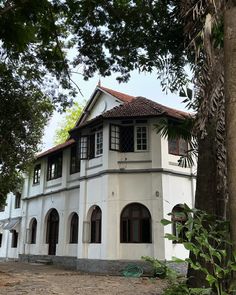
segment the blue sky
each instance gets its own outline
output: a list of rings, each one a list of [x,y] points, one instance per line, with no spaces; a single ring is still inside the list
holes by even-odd
[[[116,76],[115,75],[105,78],[101,78],[101,85],[105,87],[109,88],[135,96],[143,96],[147,98],[176,109],[185,110],[185,106],[182,102],[183,98],[180,98],[177,93],[175,94],[170,93],[166,94],[166,93],[162,91],[160,83],[157,79],[155,74],[143,73],[139,73],[136,71],[131,73],[131,77],[128,83],[123,83],[119,84],[116,80]],[[81,75],[74,75],[73,79],[81,89],[83,97],[79,94],[75,101],[81,102],[89,99],[95,88],[99,80],[99,76],[97,75],[92,78],[88,81],[84,81]],[[60,122],[63,118],[63,114],[54,113],[54,115],[45,129],[42,146],[43,150],[50,148],[54,145],[53,141],[56,129],[60,127]]]

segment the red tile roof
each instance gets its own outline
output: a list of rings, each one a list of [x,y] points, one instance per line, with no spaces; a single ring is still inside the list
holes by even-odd
[[[143,97],[136,97],[132,96],[107,88],[101,86],[97,86],[97,88],[110,94],[120,100],[124,102],[124,103],[88,121],[82,122],[76,127],[71,130],[72,132],[79,129],[91,124],[96,123],[105,119],[111,119],[139,117],[155,117],[163,115],[174,118],[179,119],[190,116],[190,114],[186,112],[181,111],[171,108],[165,106],[150,100]],[[71,145],[75,142],[73,138],[64,143],[56,146],[48,150],[37,155],[37,159],[53,153],[61,150]]]
[[[189,116],[189,113],[170,108],[143,97],[136,97],[133,101],[117,106],[101,115],[104,118],[112,118],[133,117],[141,117],[145,116],[146,117],[163,115],[164,114],[171,117],[179,119],[183,119],[184,117]]]
[[[150,100],[143,97],[137,97],[130,102],[127,102],[121,105],[117,106],[90,120],[85,122],[78,126],[72,129],[72,130],[80,129],[85,126],[89,125],[97,121],[105,119],[114,119],[146,117],[155,117],[163,115],[173,118],[179,119],[183,119],[189,116],[189,113],[170,108]]]
[[[115,97],[124,102],[131,102],[135,97],[136,96],[131,96],[124,93],[123,93],[116,91],[113,90],[105,87],[99,86],[98,87],[98,88],[110,94]]]
[[[55,146],[43,152],[38,154],[36,157],[38,159],[43,157],[49,154],[51,154],[55,152],[57,152],[73,144],[76,141],[73,139],[71,139],[67,141],[66,142]]]

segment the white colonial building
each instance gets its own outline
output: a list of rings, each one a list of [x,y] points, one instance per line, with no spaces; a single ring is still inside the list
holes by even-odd
[[[164,106],[142,97],[134,97],[99,86],[97,86],[76,125],[71,131],[68,141],[38,155],[31,175],[26,178],[22,192],[16,195],[8,195],[6,208],[0,214],[0,258],[19,258],[30,261],[50,257],[53,261],[85,270],[92,270],[110,269],[124,260],[138,260],[143,256],[151,256],[169,260],[174,256],[182,258],[188,254],[181,245],[164,239],[165,232],[171,232],[171,226],[163,227],[160,222],[170,211],[179,211],[184,203],[193,206],[195,183],[194,168],[183,168],[178,166],[179,157],[186,151],[188,145],[182,140],[169,140],[158,135],[156,129],[157,120],[164,117],[176,124],[188,114]]]

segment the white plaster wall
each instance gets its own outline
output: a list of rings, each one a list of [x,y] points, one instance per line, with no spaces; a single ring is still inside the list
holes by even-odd
[[[163,204],[164,212],[163,217],[170,220],[170,216],[167,215],[170,213],[175,205],[182,204],[186,203],[191,209],[193,206],[193,200],[192,196],[193,190],[193,185],[195,185],[193,181],[190,177],[185,177],[169,175],[162,175],[163,187]],[[189,252],[186,250],[182,244],[173,244],[172,241],[165,239],[165,257],[167,260],[171,260],[173,256],[180,258],[184,258],[188,257]],[[164,233],[172,233],[172,227],[173,226],[169,225],[164,227]]]
[[[25,249],[25,254],[40,254],[47,255],[48,251],[48,244],[46,244],[46,229],[48,212],[54,208],[58,211],[59,217],[59,235],[57,249],[57,255],[76,256],[77,250],[77,244],[69,244],[69,232],[70,224],[69,219],[72,213],[75,212],[80,216],[79,207],[79,188],[68,190],[41,197],[36,198],[32,198],[27,201],[28,205],[28,212],[26,218],[27,229],[29,228],[30,222],[32,218],[36,218],[37,222],[37,228],[36,245],[27,244],[26,242]]]
[[[3,235],[2,238],[2,245],[0,248],[0,257],[5,258],[18,259],[20,241],[21,237],[20,228],[20,224],[16,226],[16,230],[18,233],[18,241],[17,248],[13,248],[11,247],[12,239],[12,235],[9,230],[5,230],[1,227],[0,231]],[[7,222],[9,219],[14,218],[21,217],[22,213],[22,200],[21,203],[21,207],[16,209],[15,208],[15,196],[13,193],[9,193],[6,200],[6,205],[3,212],[0,212],[0,222]]]
[[[112,96],[108,94],[102,93],[97,99],[90,112],[89,117],[88,115],[87,120],[90,120],[98,116],[104,112],[109,110],[116,106],[120,105],[122,103]]]
[[[57,210],[60,218],[59,229],[59,242],[57,246],[57,255],[74,256],[80,258],[103,259],[139,259],[143,256],[153,256],[159,259],[169,259],[173,256],[186,257],[188,253],[184,250],[182,245],[172,243],[164,239],[164,234],[171,229],[161,225],[160,220],[168,214],[177,203],[187,203],[192,208],[195,182],[190,176],[177,176],[172,173],[179,173],[190,174],[192,170],[178,167],[172,163],[176,163],[179,157],[168,154],[168,144],[166,139],[161,138],[154,128],[155,121],[151,119],[149,127],[149,148],[147,152],[122,153],[109,150],[109,123],[104,123],[103,137],[104,149],[103,155],[94,159],[81,161],[81,172],[70,176],[70,148],[66,148],[63,152],[63,174],[61,178],[50,181],[46,181],[47,158],[41,159],[41,177],[39,185],[32,185],[32,178],[24,183],[24,195],[25,199],[23,209],[14,209],[11,204],[7,206],[5,212],[0,212],[0,220],[12,216],[16,217],[22,215],[22,231],[20,236],[21,242],[20,253],[31,254],[48,254],[48,246],[45,242],[46,232],[46,215],[53,207]],[[152,244],[130,244],[120,243],[120,215],[124,207],[132,202],[139,202],[149,209],[152,219]],[[90,244],[88,240],[84,241],[83,230],[84,222],[88,222],[86,235],[90,235],[89,223],[91,211],[95,204],[102,209],[102,244]],[[71,212],[77,212],[79,216],[79,236],[78,245],[69,243],[69,220]],[[35,245],[27,244],[25,232],[32,218],[37,218],[37,236]],[[7,235],[4,230],[3,245],[0,249],[0,256],[7,256],[17,257],[17,250],[9,247],[11,240],[9,230]],[[107,95],[102,95],[97,102],[98,106],[104,100],[108,99]],[[89,116],[97,116],[99,108]],[[117,103],[114,99],[109,106],[113,107]],[[14,203],[14,196],[6,201]],[[107,174],[110,168],[113,174]],[[161,168],[169,170],[163,172]],[[99,175],[102,171],[107,173]]]

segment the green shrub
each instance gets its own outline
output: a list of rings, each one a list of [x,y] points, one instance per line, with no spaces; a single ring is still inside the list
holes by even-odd
[[[152,265],[154,274],[153,273],[154,277],[165,278],[172,279],[170,280],[175,280],[177,277],[177,272],[174,270],[168,267],[165,262],[162,262],[157,259],[156,259],[152,257],[146,256],[142,256],[141,258],[146,261],[150,263]]]

